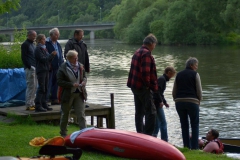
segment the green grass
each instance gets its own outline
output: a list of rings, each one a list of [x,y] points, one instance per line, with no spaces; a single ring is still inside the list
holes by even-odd
[[[59,135],[59,126],[51,122],[38,124],[32,121],[30,117],[26,118],[21,118],[17,117],[11,114],[7,117],[11,118],[15,118],[15,122],[7,124],[0,121],[0,156],[15,156],[19,155],[21,157],[30,157],[38,155],[39,147],[34,147],[29,145],[29,141],[36,137],[40,137],[42,136],[47,139],[52,138]],[[230,160],[233,158],[229,158],[224,155],[218,155],[205,153],[201,151],[192,151],[186,148],[178,148],[185,156],[187,160],[212,160],[216,159],[221,160]],[[83,151],[83,155],[82,155],[81,159],[88,160],[122,160],[125,158],[121,158],[99,152]],[[72,124],[68,128],[68,132],[69,134],[75,131],[79,130],[77,126]]]

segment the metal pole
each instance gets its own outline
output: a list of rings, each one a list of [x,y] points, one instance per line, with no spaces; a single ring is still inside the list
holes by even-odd
[[[7,13],[7,29],[8,27],[8,11]]]
[[[101,21],[101,6],[100,8],[100,23]]]
[[[59,9],[58,11],[58,26],[59,24]]]

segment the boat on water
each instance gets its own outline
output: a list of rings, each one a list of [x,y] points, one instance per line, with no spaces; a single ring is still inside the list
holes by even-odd
[[[223,143],[224,147],[224,152],[233,153],[240,153],[240,138],[219,138],[222,143]],[[202,139],[206,139],[206,137],[202,137]]]
[[[238,146],[240,147],[240,138],[218,138],[220,139],[222,143],[231,145]]]
[[[91,128],[87,128],[82,130],[75,132],[65,138],[65,146],[73,148],[92,149],[96,150],[115,155],[120,157],[138,159],[149,159],[153,160],[157,159],[172,160],[186,160],[185,156],[174,146],[166,142],[152,136],[147,135],[139,133],[127,131],[112,129],[103,129]]]

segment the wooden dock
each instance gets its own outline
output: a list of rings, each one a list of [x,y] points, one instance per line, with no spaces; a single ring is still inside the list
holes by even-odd
[[[115,120],[114,101],[114,94],[112,93],[110,94],[111,102],[111,107],[107,106],[104,106],[96,104],[86,103],[89,107],[85,109],[85,116],[91,116],[91,125],[94,126],[94,119],[96,116],[97,122],[97,127],[103,127],[103,119],[106,119],[106,128],[111,128],[115,129]],[[8,116],[6,114],[11,113],[17,115],[17,116],[28,117],[30,116],[32,120],[36,121],[53,120],[60,120],[61,112],[60,114],[60,109],[61,109],[60,105],[51,105],[50,107],[54,109],[51,111],[43,112],[27,111],[25,106],[10,107],[4,108],[0,108],[0,115]],[[74,116],[74,111],[72,108],[71,113],[71,117],[74,117],[77,122],[75,114]]]

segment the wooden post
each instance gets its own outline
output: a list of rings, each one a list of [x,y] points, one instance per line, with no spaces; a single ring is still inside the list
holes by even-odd
[[[114,93],[112,93],[110,94],[111,102],[111,113],[110,120],[110,124],[109,128],[115,129],[115,116],[114,101]]]
[[[94,126],[94,116],[91,116],[91,126]]]

